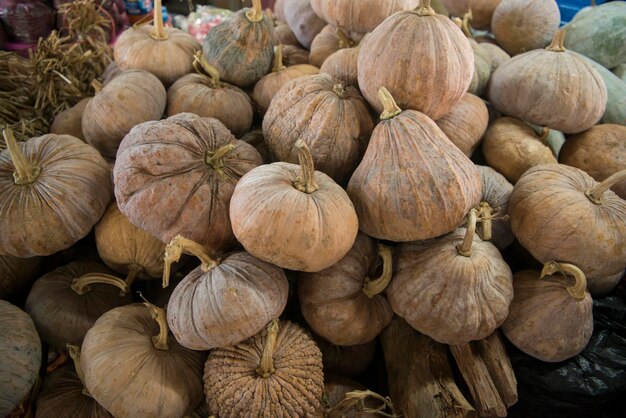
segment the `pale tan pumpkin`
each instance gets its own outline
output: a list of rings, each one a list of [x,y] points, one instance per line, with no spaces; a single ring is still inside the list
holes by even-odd
[[[478,97],[470,93],[466,93],[458,103],[453,106],[451,110],[435,122],[452,142],[466,155],[470,157],[479,144],[488,127],[489,115],[487,107],[483,101]]]
[[[360,44],[354,47],[341,49],[332,54],[325,60],[320,69],[320,72],[328,74],[332,77],[344,83],[358,88],[358,57],[360,49]]]
[[[492,74],[501,64],[508,62],[511,58],[510,55],[497,45],[488,42],[478,43],[478,50],[485,56],[489,58],[490,68]]]
[[[460,17],[471,10],[472,19],[471,20],[471,26],[477,29],[489,29],[494,11],[495,9],[502,0],[442,0],[443,4],[451,15]]]
[[[285,21],[291,29],[298,40],[305,48],[310,48],[312,42],[315,37],[325,26],[326,22],[317,15],[312,9],[310,0],[289,0],[287,6],[283,9]]]
[[[334,26],[346,30],[364,33],[372,31],[388,17],[397,12],[402,10],[406,10],[417,5],[417,0],[311,0],[311,5],[318,16]]]
[[[84,142],[86,141],[82,131],[82,115],[90,99],[91,98],[85,98],[72,107],[58,114],[50,127],[50,133],[70,135],[80,139]]]

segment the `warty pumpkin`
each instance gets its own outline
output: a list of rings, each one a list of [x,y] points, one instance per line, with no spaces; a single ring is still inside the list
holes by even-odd
[[[342,29],[333,27],[332,25],[326,25],[315,38],[312,43],[310,49],[310,54],[309,59],[311,64],[318,67],[322,66],[326,59],[334,53],[342,49],[354,47],[353,46],[357,43],[349,38],[347,34]]]
[[[358,220],[353,205],[345,191],[327,175],[315,170],[311,154],[303,139],[295,143],[301,165],[280,162],[258,167],[252,170],[238,182],[231,200],[230,215],[234,234],[248,252],[260,259],[291,270],[314,272],[330,267],[346,255],[355,241],[358,231]]]
[[[324,371],[354,377],[361,375],[371,364],[376,352],[376,339],[367,343],[349,346],[340,346],[332,344],[320,337],[316,337],[316,341],[322,353]]]
[[[470,209],[479,204],[482,191],[480,175],[474,165],[445,135],[433,121],[421,112],[410,110],[402,111],[396,104],[393,97],[385,88],[381,88],[379,95],[384,108],[380,122],[375,128],[364,156],[349,182],[347,190],[355,206],[358,215],[360,230],[368,235],[376,238],[400,242],[432,238],[452,231],[459,225]]]
[[[8,255],[0,255],[0,299],[6,300],[23,291],[28,289],[37,275],[41,262],[41,257],[25,258],[21,258]]]
[[[255,416],[280,417],[306,417],[319,416],[322,411],[321,401],[324,388],[321,353],[315,343],[305,331],[294,323],[273,321],[264,330],[251,338],[233,347],[219,348],[211,351],[205,364],[204,385],[206,397],[210,412],[221,417]]]
[[[313,10],[311,6],[311,0],[288,0],[284,10],[284,15],[285,21],[293,32],[300,44],[309,49],[313,40],[316,36],[325,26],[326,22],[317,15]]]
[[[495,9],[502,0],[442,0],[442,2],[451,15],[461,17],[470,10],[472,17],[471,22],[471,26],[477,29],[489,29],[494,11]]]
[[[3,215],[0,219],[0,253],[20,257],[30,257],[38,255],[49,255],[69,247],[88,234],[92,227],[102,217],[111,196],[110,168],[96,149],[71,136],[50,134],[17,143],[10,129],[4,129],[3,134],[8,147],[0,155],[0,211]]]
[[[87,142],[82,131],[82,115],[90,99],[91,98],[85,98],[72,107],[56,115],[50,127],[50,133],[70,135],[80,139],[84,142]]]
[[[449,112],[435,122],[451,142],[459,148],[466,156],[470,157],[479,144],[488,127],[489,119],[489,115],[487,107],[482,99],[470,93],[466,93],[457,104],[454,105]]]
[[[310,0],[313,10],[323,19],[334,26],[346,30],[364,33],[372,31],[378,26],[387,18],[397,12],[411,8],[416,6],[418,0]]]
[[[513,185],[507,181],[505,177],[491,167],[476,165],[477,168],[481,175],[483,184],[483,193],[482,202],[486,202],[491,210],[492,217],[491,226],[491,240],[495,246],[502,250],[512,243],[515,238],[511,230],[510,219],[508,213],[508,203],[513,189]]]
[[[340,81],[348,85],[358,88],[358,57],[360,50],[360,44],[353,47],[341,49],[332,54],[325,60],[320,69],[320,72],[328,74],[335,79]]]

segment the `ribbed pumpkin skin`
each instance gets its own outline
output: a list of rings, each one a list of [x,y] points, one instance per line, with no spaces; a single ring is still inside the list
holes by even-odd
[[[120,209],[133,224],[157,237],[167,243],[178,234],[204,245],[211,251],[218,252],[229,248],[234,240],[228,215],[229,204],[235,185],[242,175],[262,163],[261,157],[253,147],[235,139],[223,124],[216,119],[204,118],[188,113],[182,113],[162,121],[145,123],[134,128],[121,144],[114,171],[116,197]],[[205,163],[207,154],[229,144],[236,146],[222,158],[223,166],[216,169]]]
[[[515,238],[511,230],[510,219],[508,213],[508,203],[513,189],[513,185],[507,181],[505,177],[489,166],[482,166],[476,165],[477,168],[481,175],[483,183],[483,194],[482,201],[488,202],[492,210],[492,214],[494,218],[492,221],[492,242],[501,250],[505,248],[513,242]]]
[[[479,144],[488,127],[489,117],[488,109],[482,99],[470,93],[466,93],[457,104],[454,105],[448,113],[436,121],[436,123],[446,135],[466,156],[470,157]]]
[[[35,278],[39,269],[41,261],[40,257],[30,258],[21,258],[8,255],[0,255],[0,299],[8,299],[17,293],[27,289]]]
[[[341,49],[329,56],[320,68],[320,72],[328,74],[332,77],[348,85],[358,88],[358,56],[361,48],[359,47]]]
[[[255,86],[251,96],[261,114],[266,114],[272,100],[281,88],[292,80],[311,75],[315,75],[319,73],[319,69],[314,66],[306,64],[290,66],[268,74],[263,77]]]
[[[316,15],[311,6],[310,0],[289,0],[287,5],[284,9],[285,21],[293,32],[298,41],[307,49],[311,47],[311,44],[316,35],[324,28],[326,22]]]
[[[104,314],[87,334],[81,350],[81,365],[84,373],[85,385],[95,400],[117,418],[159,417],[166,418],[179,418],[194,408],[202,398],[202,385],[201,378],[204,353],[190,350],[183,347],[170,335],[168,341],[169,349],[165,351],[156,349],[153,344],[152,337],[159,334],[159,328],[147,307],[141,304],[134,304],[114,309]]]
[[[470,209],[480,202],[482,188],[480,175],[474,165],[445,135],[433,121],[419,111],[405,111],[391,119],[381,121],[375,128],[365,155],[350,180],[347,190],[356,208],[360,230],[372,237],[399,242],[428,239],[442,235],[453,230],[459,225]]]
[[[567,51],[559,52],[544,50],[536,50],[517,56],[498,67],[491,77],[487,93],[489,100],[500,112],[537,125],[544,126],[566,133],[576,133],[589,129],[603,117],[607,102],[607,91],[603,80],[593,68],[574,54]]]
[[[417,6],[418,0],[311,0],[311,5],[313,9],[322,19],[331,24],[342,29],[362,33],[371,32],[387,18],[398,11],[410,9]]]
[[[260,22],[254,23],[247,19],[246,14],[247,8],[239,11],[231,18],[214,27],[206,36],[203,46],[203,53],[209,64],[216,68],[224,81],[243,88],[252,86],[266,74],[270,71],[273,54],[273,24],[265,14]]]
[[[220,82],[218,87],[214,88],[210,85],[210,79],[204,75],[196,74],[188,74],[175,82],[169,89],[167,93],[167,115],[172,116],[176,114],[188,112],[196,114],[202,117],[213,117],[222,122],[237,138],[249,131],[252,125],[253,115],[253,109],[248,95],[237,87],[226,83]]]
[[[35,382],[41,363],[41,342],[31,319],[27,314],[8,302],[0,299],[0,371],[0,416],[7,416],[26,396]]]
[[[626,268],[626,202],[609,189],[602,195],[602,205],[593,204],[584,194],[598,184],[586,173],[576,168],[558,164],[536,166],[528,170],[516,184],[509,202],[509,213],[513,232],[521,244],[540,262],[556,260],[577,265],[588,277],[606,277],[622,271]]]
[[[427,16],[421,17],[411,10],[395,14],[387,19],[368,36],[363,40],[358,61],[358,76],[360,89],[372,107],[380,113],[382,108],[377,95],[381,87],[387,88],[402,109],[418,110],[435,120],[447,113],[464,95],[471,83],[474,65],[474,57],[471,46],[462,31],[449,19],[442,15]]]
[[[313,340],[302,328],[290,322],[284,321],[279,323],[279,330],[273,357],[275,372],[268,378],[261,377],[255,371],[261,359],[267,335],[265,330],[236,346],[215,349],[210,353],[205,365],[204,384],[205,392],[211,413],[221,417],[312,417],[320,415],[322,407],[321,401],[324,388],[321,353]]]
[[[196,268],[176,287],[168,303],[168,322],[173,333],[183,346],[196,350],[208,350],[218,347],[232,346],[260,332],[271,320],[280,316],[286,306],[289,286],[285,274],[280,268],[255,258],[246,252],[239,252],[228,256],[216,267],[208,272],[203,272],[201,267]]]
[[[14,179],[14,165],[7,150],[0,152],[0,213],[4,214],[0,218],[0,254],[7,254],[24,258],[39,255],[49,255],[69,247],[88,234],[95,223],[100,219],[107,207],[111,194],[111,183],[109,166],[96,149],[73,137],[66,135],[47,134],[18,144],[28,161],[41,167],[41,173],[35,181],[28,185],[16,185]]]
[[[495,9],[502,0],[442,0],[442,2],[451,15],[461,17],[471,8],[472,14],[471,26],[477,29],[488,29],[491,24],[491,20]]]

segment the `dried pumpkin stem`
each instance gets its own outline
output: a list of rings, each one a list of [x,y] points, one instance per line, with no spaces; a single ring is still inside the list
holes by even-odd
[[[354,43],[354,42],[350,40],[346,34],[341,28],[337,28],[336,30],[336,34],[339,39],[339,49],[343,49],[351,47]]]
[[[249,21],[253,23],[255,23],[259,22],[263,20],[263,12],[262,7],[261,0],[252,0],[252,8],[251,8],[246,12],[246,16]]]
[[[390,92],[384,87],[381,87],[378,92],[378,96],[380,101],[383,106],[383,111],[380,116],[380,120],[387,120],[392,118],[396,116],[403,111],[399,108]]]
[[[548,144],[548,138],[550,133],[550,129],[548,127],[544,127],[539,138],[542,143],[547,146]]]
[[[466,257],[470,257],[471,255],[472,245],[475,233],[478,216],[478,211],[475,209],[471,209],[469,213],[468,218],[466,233],[463,242],[456,247],[459,254]]]
[[[140,273],[144,271],[144,269],[142,266],[135,264],[131,264],[127,266],[128,270],[128,272],[125,281],[124,281],[126,285],[129,290],[132,285],[138,277]]]
[[[39,166],[30,164],[20,148],[15,138],[11,129],[7,128],[3,130],[3,136],[11,159],[15,168],[14,179],[15,184],[20,185],[30,184],[36,181],[40,174],[41,170]]]
[[[82,393],[87,396],[92,397],[84,383],[84,373],[80,362],[81,348],[77,346],[71,344],[67,344],[67,350],[69,355],[73,361],[75,367],[76,373],[79,379],[83,386]]]
[[[286,67],[283,62],[283,45],[281,44],[275,48],[274,55],[274,60],[272,70],[272,72],[278,72],[285,69]]]
[[[430,6],[431,0],[420,0],[420,1],[416,9],[414,9],[414,13],[415,13],[420,16],[432,16],[436,14],[435,10]]]
[[[479,204],[479,219],[481,223],[482,229],[482,237],[481,237],[483,241],[490,241],[492,238],[492,225],[493,211],[491,207],[488,202],[484,201]]]
[[[166,288],[169,284],[169,280],[171,272],[171,264],[179,261],[184,251],[191,253],[198,258],[202,262],[201,267],[204,272],[207,272],[219,265],[220,260],[212,257],[210,253],[202,245],[178,235],[170,241],[165,250],[163,278],[163,288]]]
[[[345,94],[345,87],[342,83],[338,83],[334,85],[332,91],[336,94],[341,98],[344,98]]]
[[[207,75],[211,80],[211,87],[215,88],[219,86],[220,78],[220,74],[218,70],[214,67],[210,65],[204,56],[201,50],[195,51],[193,65],[196,72],[202,75]]]
[[[374,280],[366,279],[363,288],[363,293],[369,298],[371,298],[385,290],[391,281],[393,269],[392,253],[390,248],[382,244],[378,244],[378,252],[383,261],[383,270],[380,277]]]
[[[205,157],[205,163],[215,170],[218,171],[222,171],[224,167],[224,157],[230,152],[236,148],[236,143],[230,143],[223,146],[214,151],[207,151]]]
[[[104,87],[102,83],[96,79],[93,79],[91,83],[92,88],[93,88],[96,95],[101,92]]]
[[[297,177],[294,183],[295,188],[305,193],[310,194],[318,190],[318,186],[314,180],[315,171],[313,159],[309,149],[307,145],[303,139],[299,139],[295,144],[298,154],[299,162],[301,169],[301,175]]]
[[[606,179],[590,190],[585,193],[588,198],[596,205],[602,205],[602,197],[605,192],[616,184],[626,180],[626,169],[618,172],[612,175]]]
[[[96,284],[106,284],[114,286],[121,289],[120,296],[126,295],[130,290],[130,285],[122,279],[108,274],[100,273],[91,273],[83,275],[79,278],[74,279],[71,285],[72,290],[79,295],[83,295],[91,291],[91,285]]]
[[[559,29],[555,34],[551,42],[545,49],[549,51],[558,52],[562,52],[566,51],[565,46],[564,48],[565,29]]]
[[[541,279],[547,277],[559,272],[564,276],[569,275],[573,276],[575,280],[575,284],[567,288],[569,294],[576,299],[581,300],[585,298],[587,291],[587,283],[585,275],[583,271],[575,265],[568,263],[561,263],[554,261],[545,263],[541,272]]]
[[[467,38],[473,39],[473,34],[470,28],[470,23],[473,19],[473,17],[471,9],[463,15],[461,26],[462,31],[463,31]]]
[[[144,300],[144,305],[150,309],[152,319],[156,321],[159,326],[159,334],[155,336],[152,336],[153,345],[156,349],[165,351],[169,350],[168,340],[169,328],[168,328],[166,312],[165,310],[149,302],[141,295]]]
[[[342,400],[333,407],[325,411],[324,418],[341,418],[347,415],[349,411],[356,407],[356,413],[374,414],[387,417],[397,417],[391,399],[369,390],[355,390],[345,394]],[[364,401],[369,398],[372,398],[381,402],[382,402],[378,407],[372,408],[365,406]],[[384,410],[389,410],[391,413],[385,413]]]
[[[164,28],[163,20],[162,7],[162,0],[154,0],[154,15],[153,13],[154,19],[153,23],[154,25],[154,31],[150,35],[153,39],[158,40],[167,40],[169,37],[167,33]]]
[[[274,352],[279,328],[277,318],[268,324],[266,340],[260,363],[256,370],[257,374],[264,378],[270,377],[275,371],[273,356]]]

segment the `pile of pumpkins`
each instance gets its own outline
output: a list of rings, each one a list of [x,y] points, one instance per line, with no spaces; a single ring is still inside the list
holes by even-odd
[[[428,0],[279,0],[273,13],[261,9],[260,0],[210,31],[202,45],[178,29],[163,27],[157,0],[153,25],[134,26],[122,34],[114,48],[115,62],[94,86],[96,94],[56,117],[50,134],[20,143],[5,129],[6,150],[0,154],[0,360],[0,417],[20,406],[39,377],[43,343],[73,358],[48,374],[39,390],[34,417],[181,418],[199,407],[214,417],[339,416],[330,401],[360,387],[344,388],[340,395],[324,396],[329,369],[342,369],[351,358],[332,362],[318,347],[346,346],[366,351],[396,314],[421,333],[443,344],[457,345],[486,338],[499,328],[513,345],[544,362],[558,362],[579,354],[592,334],[592,297],[610,293],[626,269],[626,66],[625,3],[619,1],[581,11],[572,23],[559,30],[560,16],[555,0],[442,0],[453,18],[435,12]],[[95,244],[100,260],[78,259],[36,278],[42,258],[68,249],[87,236]],[[544,268],[513,273],[500,253],[516,239]],[[140,300],[135,291],[147,280],[170,287]],[[24,311],[6,301],[26,291]],[[284,310],[294,302],[304,321]]]

